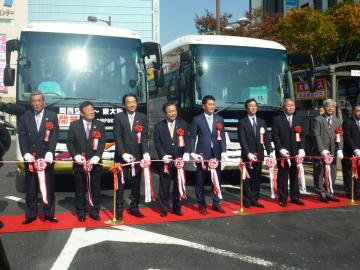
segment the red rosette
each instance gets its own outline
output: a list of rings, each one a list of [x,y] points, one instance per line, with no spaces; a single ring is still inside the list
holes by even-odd
[[[304,158],[298,155],[297,156],[296,154],[295,159],[296,164],[300,164],[303,163],[304,159]]]
[[[302,130],[302,126],[298,125],[297,124],[294,128],[295,133],[301,133],[303,129]]]
[[[86,172],[90,172],[91,171],[93,166],[90,162],[91,161],[85,161],[83,164],[83,168]]]
[[[137,133],[141,133],[144,129],[144,127],[140,124],[136,124],[134,128],[134,131]]]
[[[97,139],[101,138],[101,132],[96,130],[92,132],[92,137],[93,139]]]
[[[324,162],[327,166],[328,165],[332,164],[333,160],[334,157],[331,155],[325,155],[324,158]]]
[[[36,161],[35,159],[34,166],[37,172],[38,171],[44,171],[46,169],[47,163],[45,159],[37,159]]]
[[[338,127],[335,129],[335,133],[338,134],[340,134],[342,132],[342,128]]]
[[[45,129],[48,130],[53,130],[54,128],[54,124],[51,122],[49,121],[45,123]]]
[[[175,167],[178,169],[184,168],[185,164],[184,160],[181,158],[176,158],[174,162]]]
[[[149,160],[142,159],[140,162],[140,167],[142,168],[146,168],[150,166],[151,165],[151,161]]]
[[[208,165],[209,169],[216,169],[218,167],[219,163],[219,161],[217,159],[213,158],[212,160],[211,158],[208,162]]]
[[[217,122],[216,127],[217,130],[219,130],[223,129],[223,126],[221,122]]]
[[[184,129],[180,128],[179,129],[178,128],[176,132],[178,136],[184,136],[184,133],[185,135]]]
[[[267,158],[266,161],[266,165],[268,168],[272,168],[274,167],[276,163],[276,159],[272,158]]]

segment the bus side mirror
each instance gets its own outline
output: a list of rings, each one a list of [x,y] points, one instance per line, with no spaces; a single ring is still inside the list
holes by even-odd
[[[4,70],[4,74],[3,81],[5,86],[13,86],[15,81],[15,69],[13,68],[9,68],[11,67],[7,65]]]
[[[154,78],[155,84],[157,88],[159,87],[163,87],[164,85],[164,72],[162,67],[159,68],[161,69],[154,69]]]

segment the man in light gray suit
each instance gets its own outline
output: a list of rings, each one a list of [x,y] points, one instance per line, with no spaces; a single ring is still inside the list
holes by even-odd
[[[313,176],[315,189],[320,197],[320,201],[326,203],[329,201],[339,201],[339,199],[335,198],[333,192],[333,188],[336,177],[336,157],[342,159],[343,157],[343,143],[341,127],[342,125],[341,120],[335,116],[336,104],[332,99],[326,99],[323,104],[325,113],[314,118],[313,123],[312,133],[314,140],[314,155],[319,156],[320,154],[323,158],[319,159],[313,159]],[[329,155],[333,155],[334,159],[330,166],[331,170],[330,177],[331,175],[331,180],[330,185],[327,185],[324,178],[325,174],[325,167],[324,158]],[[335,134],[340,131],[339,135]]]

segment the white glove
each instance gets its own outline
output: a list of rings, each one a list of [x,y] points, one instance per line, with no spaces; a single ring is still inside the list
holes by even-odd
[[[47,152],[45,155],[45,158],[46,162],[52,164],[53,162],[53,154],[51,152]]]
[[[356,157],[360,157],[360,149],[356,149],[355,151],[354,149],[354,153]]]
[[[203,158],[199,155],[195,153],[191,153],[191,157],[195,160],[197,161],[201,161],[202,159]]]
[[[281,155],[282,156],[287,158],[288,156],[289,158],[289,154],[288,150],[284,149],[280,149],[279,151]]]
[[[321,153],[322,156],[328,155],[331,153],[327,150],[323,150]]]
[[[29,153],[26,153],[23,157],[25,161],[30,162],[34,162],[35,160],[34,156]]]
[[[75,162],[80,165],[82,165],[85,161],[85,157],[84,157],[81,155],[76,155],[74,158]]]
[[[190,161],[190,154],[188,153],[184,153],[183,156],[183,160],[186,162]]]
[[[276,157],[275,152],[274,151],[270,153],[269,156],[271,158],[275,159]]]
[[[123,160],[127,163],[128,163],[132,162],[133,158],[133,156],[131,154],[125,153],[122,155]]]
[[[343,151],[342,150],[338,150],[337,153],[337,158],[342,159],[344,158]]]
[[[150,161],[151,159],[150,155],[148,153],[144,153],[143,155],[143,159],[147,161]]]
[[[90,159],[90,163],[93,165],[97,165],[99,163],[100,159],[101,158],[97,156],[94,156]]]
[[[224,152],[222,153],[221,154],[221,161],[225,161],[225,163],[228,159],[228,157],[226,153]]]
[[[299,149],[298,151],[298,155],[301,157],[305,157],[305,151],[303,149]]]
[[[167,164],[171,162],[172,158],[172,156],[170,155],[165,155],[165,157],[164,155],[162,159],[164,162],[165,163]]]
[[[256,155],[252,154],[253,153],[248,153],[248,155],[247,156],[250,161],[257,161],[257,159]]]

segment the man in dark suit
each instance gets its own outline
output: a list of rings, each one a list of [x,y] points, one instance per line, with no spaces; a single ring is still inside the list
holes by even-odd
[[[161,211],[160,216],[165,217],[170,207],[169,203],[170,191],[170,185],[173,181],[173,202],[172,207],[175,214],[179,216],[183,215],[181,208],[181,204],[177,181],[177,169],[172,161],[178,158],[183,158],[185,162],[190,160],[188,151],[189,147],[188,134],[188,128],[186,123],[177,117],[177,112],[176,103],[171,101],[163,104],[163,111],[166,117],[167,118],[155,124],[154,133],[154,140],[155,146],[159,159],[161,159],[165,162],[160,167],[159,203]],[[168,164],[168,171],[164,172],[165,164]],[[178,132],[183,133],[182,138],[179,138]]]
[[[59,222],[54,216],[55,210],[54,175],[54,169],[53,158],[58,139],[59,130],[57,114],[44,108],[44,96],[40,91],[36,91],[31,94],[30,99],[32,108],[19,117],[18,124],[18,129],[20,150],[25,162],[26,199],[25,212],[25,219],[22,224],[28,224],[36,220],[37,212],[37,197],[38,175],[34,168],[35,159],[45,159],[47,164],[45,170],[45,182],[47,203],[43,203],[44,211],[44,215],[45,219],[51,222]]]
[[[245,102],[245,108],[247,112],[247,116],[239,120],[238,133],[239,142],[241,146],[241,157],[244,162],[253,162],[250,166],[246,166],[249,173],[250,179],[244,181],[244,206],[248,208],[252,205],[258,207],[263,208],[264,206],[258,202],[259,198],[261,178],[262,161],[264,160],[264,146],[270,157],[275,158],[275,154],[271,145],[270,133],[267,130],[266,122],[262,119],[256,116],[257,110],[257,104],[256,100],[252,98]],[[263,143],[261,140],[261,133],[262,133]]]
[[[290,99],[285,99],[283,103],[283,113],[277,116],[273,119],[272,136],[275,145],[276,157],[279,158],[284,158],[293,157],[297,155],[301,157],[305,157],[305,140],[303,132],[303,124],[300,118],[295,115],[295,103]],[[277,164],[278,172],[277,177],[277,181],[279,205],[284,207],[287,205],[288,189],[288,176],[290,179],[290,198],[292,203],[299,205],[305,205],[300,199],[300,193],[298,179],[297,167],[295,159],[291,159],[291,167],[286,160],[282,162],[278,159]],[[295,127],[301,127],[301,130],[296,137]],[[298,142],[296,139],[298,136]]]
[[[342,126],[343,130],[344,144],[344,155],[346,158],[342,159],[342,168],[344,185],[344,189],[346,194],[348,198],[351,198],[351,194],[352,190],[351,184],[353,180],[352,173],[352,162],[349,158],[353,156],[360,158],[360,104],[358,103],[353,105],[352,110],[352,117],[345,120]],[[355,193],[354,195],[356,199],[360,199],[360,184],[358,180],[355,180],[354,185],[354,189]],[[360,168],[358,164],[357,167],[359,174],[360,172]]]
[[[78,218],[80,222],[84,222],[86,218],[86,189],[88,189],[89,215],[93,220],[100,220],[99,211],[100,213],[100,200],[101,178],[103,170],[101,165],[99,164],[105,147],[106,140],[105,125],[101,122],[95,119],[95,114],[94,105],[89,101],[84,101],[79,106],[81,117],[80,119],[71,123],[69,128],[67,142],[67,147],[75,162],[73,165],[74,178],[75,182],[75,205]],[[89,170],[89,174],[85,171],[85,167]],[[89,162],[91,166],[84,166]]]
[[[148,152],[148,125],[146,115],[136,111],[137,107],[137,95],[130,93],[123,96],[122,102],[125,108],[125,111],[118,113],[114,119],[114,135],[116,147],[115,152],[115,162],[128,163],[134,161],[140,161],[141,159],[150,160],[150,156]],[[139,164],[135,164],[135,175],[133,176],[131,172],[132,170],[130,166],[124,167],[124,172],[128,173],[129,175],[131,186],[131,194],[130,198],[131,200],[129,213],[137,217],[145,217],[139,210],[141,175],[141,169]],[[123,217],[124,202],[123,201],[124,185],[120,182],[116,199],[117,209],[116,218],[121,221]]]
[[[190,134],[190,145],[191,157],[197,162],[196,177],[196,185],[195,189],[197,202],[199,206],[199,212],[204,215],[207,215],[206,204],[204,194],[204,187],[205,179],[210,176],[209,170],[205,170],[202,168],[201,161],[215,158],[218,160],[227,161],[225,136],[224,125],[224,121],[222,117],[214,114],[215,108],[215,97],[208,95],[202,98],[203,113],[195,117],[192,122]],[[222,207],[220,198],[213,193],[213,198],[212,209],[225,214],[225,211]],[[221,173],[220,164],[216,170],[220,185]],[[221,126],[220,133],[221,139],[218,139],[218,133],[217,126]]]
[[[340,199],[335,198],[332,191],[336,178],[336,158],[343,159],[343,151],[342,153],[343,145],[342,134],[340,133],[340,142],[336,142],[336,130],[341,128],[342,124],[340,119],[335,116],[336,106],[336,102],[330,99],[326,99],[323,103],[325,113],[314,118],[312,129],[312,134],[314,138],[314,155],[317,156],[321,155],[324,158],[329,155],[335,156],[331,164],[330,163],[331,169],[331,187],[325,188],[324,177],[324,172],[325,166],[324,159],[313,159],[313,170],[314,186],[319,196],[320,201],[326,203],[330,200],[336,202]]]

